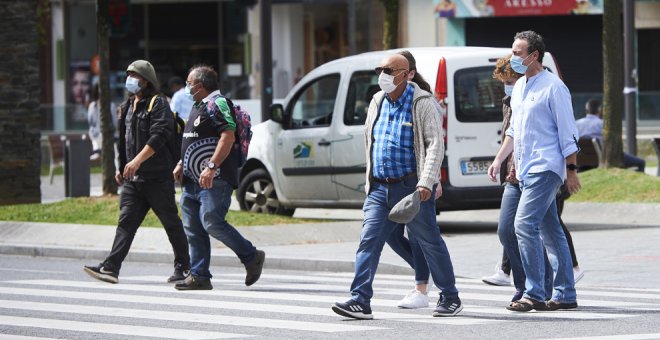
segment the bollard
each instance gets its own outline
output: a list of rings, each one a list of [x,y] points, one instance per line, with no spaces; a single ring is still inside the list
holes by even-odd
[[[84,139],[68,139],[65,143],[64,161],[65,183],[65,197],[86,197],[90,196],[90,173],[89,150],[88,142]]]

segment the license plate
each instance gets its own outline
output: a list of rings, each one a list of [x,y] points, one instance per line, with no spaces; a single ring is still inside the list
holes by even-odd
[[[492,162],[490,159],[486,161],[461,161],[461,167],[462,175],[478,175],[487,174],[487,171]]]

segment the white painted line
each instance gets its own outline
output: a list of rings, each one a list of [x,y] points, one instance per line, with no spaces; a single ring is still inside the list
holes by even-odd
[[[56,319],[34,318],[0,315],[0,325],[52,329],[71,331],[99,333],[118,335],[152,337],[174,339],[209,339],[246,337],[249,335],[215,332],[198,331],[179,329],[125,325],[119,324],[98,323],[74,321]]]
[[[0,309],[4,308],[50,312],[61,314],[65,313],[132,318],[186,322],[250,327],[284,329],[303,331],[310,331],[330,333],[335,332],[353,331],[383,329],[381,328],[356,326],[314,322],[296,321],[273,319],[216,315],[193,313],[121,308],[69,304],[49,303],[9,300],[0,300]]]
[[[338,317],[329,307],[310,307],[274,304],[238,302],[210,300],[171,298],[159,296],[152,296],[121,294],[103,294],[72,291],[3,287],[0,295],[17,295],[74,299],[97,301],[105,301],[122,302],[134,304],[147,304],[181,306],[227,310],[239,310],[289,314],[322,316],[327,317]],[[432,309],[426,309],[423,314],[411,310],[404,313],[376,312],[377,319],[384,319],[409,322],[459,325],[470,325],[500,322],[504,320],[477,319],[431,318]],[[356,326],[350,325],[341,325],[347,329],[341,331],[357,331],[383,329],[379,327]]]
[[[36,337],[7,334],[0,334],[0,340],[55,340],[56,338]]]
[[[598,336],[578,337],[566,338],[562,338],[546,339],[549,340],[639,340],[656,339],[660,339],[660,333],[654,333],[652,334],[624,334],[618,335]]]
[[[515,315],[523,317],[527,317],[549,319],[564,319],[587,320],[613,319],[633,317],[638,315],[624,314],[598,313],[576,310],[543,311],[517,312],[507,310],[503,307],[499,308],[487,307],[475,305],[466,305],[464,310],[469,310],[476,313],[484,313],[490,315]]]
[[[171,293],[177,296],[185,295],[208,296],[220,296],[242,298],[251,298],[261,300],[267,299],[278,300],[334,303],[348,299],[347,293],[343,299],[339,296],[325,296],[321,295],[284,293],[245,290],[239,291],[226,290],[194,291],[179,292],[170,287],[123,284],[114,285],[105,283],[56,280],[26,280],[22,281],[10,281],[14,283],[33,285],[56,286],[97,289],[120,290],[143,292]],[[461,298],[466,299],[497,301],[503,301],[501,296],[490,294],[478,294],[462,293]],[[571,313],[584,313],[579,315],[589,318],[600,319],[621,317],[617,314],[588,312],[579,309]],[[371,303],[372,307],[377,306],[395,307],[398,300],[372,299]],[[501,315],[507,312],[504,305],[500,308],[482,308],[474,312]],[[387,318],[400,319],[402,314],[404,319],[408,318],[409,313],[391,313],[392,315],[377,311],[373,314]],[[594,303],[609,304],[620,304],[624,302],[593,301]],[[470,310],[464,310],[461,315],[470,314]],[[582,308],[593,305],[581,304]],[[556,315],[564,315],[565,313],[559,311]]]
[[[0,268],[0,271],[22,272],[31,273],[35,273],[62,274],[69,274],[69,272],[67,271],[60,271],[40,270],[25,269],[15,268]]]

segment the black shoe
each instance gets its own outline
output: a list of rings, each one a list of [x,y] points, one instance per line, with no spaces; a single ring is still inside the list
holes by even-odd
[[[265,259],[265,252],[257,249],[255,257],[249,264],[245,265],[246,271],[245,285],[250,286],[258,281],[262,272],[263,267]]]
[[[546,304],[547,310],[553,311],[562,309],[563,310],[572,309],[576,309],[578,306],[577,302],[569,302],[571,303],[565,302],[561,302],[554,300],[548,300],[550,301],[546,301]]]
[[[213,288],[211,284],[210,279],[192,275],[187,276],[182,282],[180,282],[175,285],[175,289],[180,290],[212,290]]]
[[[167,282],[169,283],[173,283],[173,282],[177,283],[182,281],[186,279],[190,274],[190,270],[188,269],[175,268],[175,269],[172,275],[168,278]]]
[[[463,308],[461,301],[458,297],[451,299],[446,298],[445,296],[441,294],[436,307],[433,313],[433,317],[439,317],[454,316],[458,314]]]
[[[102,281],[115,284],[118,283],[118,271],[112,269],[102,264],[97,265],[99,266],[84,266],[83,270],[89,275],[94,278]]]
[[[366,304],[363,304],[352,299],[349,299],[346,303],[337,302],[332,305],[332,310],[339,315],[346,317],[358,319],[373,319],[373,315],[370,306]]]

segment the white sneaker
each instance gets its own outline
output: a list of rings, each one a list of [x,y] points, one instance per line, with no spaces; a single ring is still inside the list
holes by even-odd
[[[510,276],[503,272],[499,263],[497,264],[495,273],[493,275],[487,276],[482,277],[482,281],[487,284],[498,286],[511,286],[511,280]]]
[[[415,289],[413,289],[400,301],[397,306],[401,308],[411,309],[424,308],[429,306],[429,296]]]
[[[577,267],[573,267],[574,277],[574,283],[577,284],[584,276],[584,271],[579,268],[579,266],[575,266]]]

